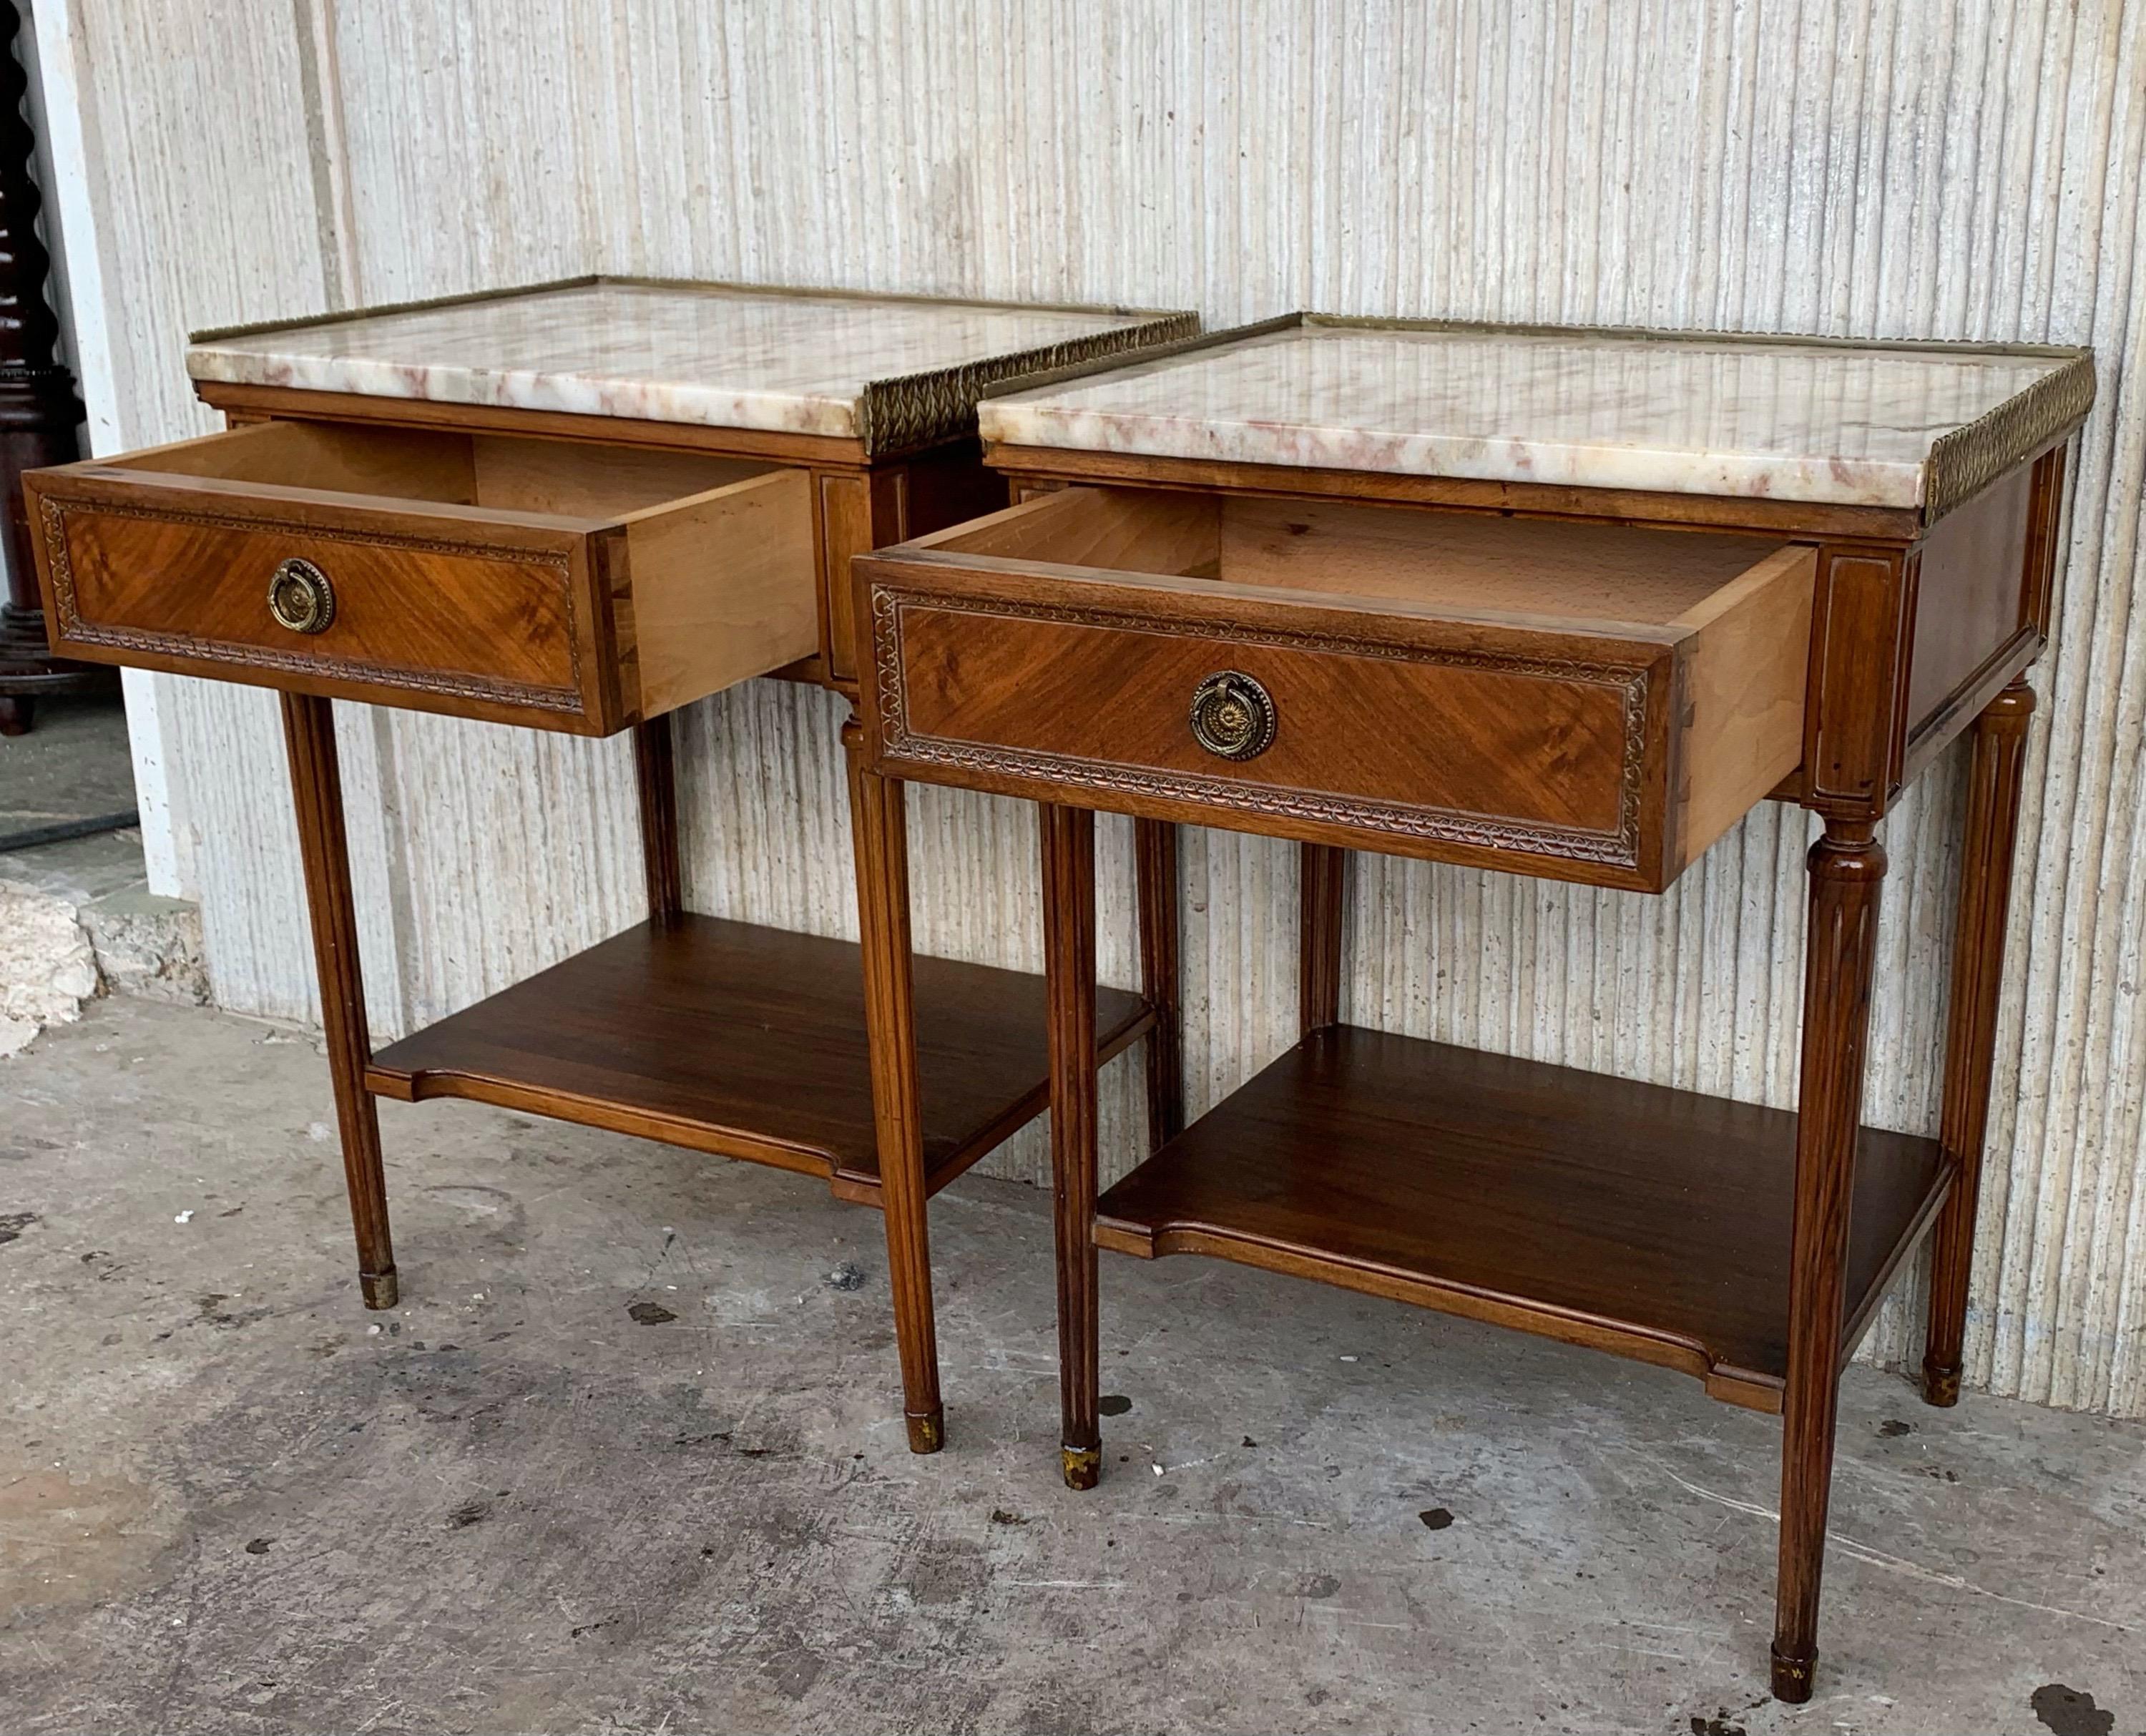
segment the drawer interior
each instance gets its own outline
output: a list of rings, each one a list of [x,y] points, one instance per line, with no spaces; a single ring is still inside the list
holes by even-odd
[[[1717,596],[1780,549],[1769,540],[1415,510],[1405,506],[1082,487],[1054,492],[926,542],[944,552],[1235,585],[1311,597],[1350,598],[1445,615],[1657,626],[1694,625]]]
[[[695,453],[442,430],[377,428],[350,424],[277,421],[242,427],[226,434],[104,461],[105,468],[195,476],[254,486],[283,487],[586,519],[610,520],[771,473],[777,466]]]

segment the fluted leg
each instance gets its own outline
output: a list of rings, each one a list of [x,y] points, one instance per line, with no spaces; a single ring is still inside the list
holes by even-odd
[[[1934,1235],[1929,1323],[1924,1369],[1924,1395],[1932,1405],[1951,1406],[1959,1399],[1968,1295],[1989,1108],[2007,922],[2028,730],[2036,697],[2022,677],[2006,687],[1985,709],[1974,725],[1969,806],[1963,838],[1961,885],[1955,934],[1940,1138],[1944,1150],[1957,1167],[1952,1190]]]
[[[1348,856],[1344,849],[1306,843],[1300,849],[1300,1032],[1304,1036],[1339,1023],[1345,950],[1344,916]]]
[[[1844,1280],[1879,894],[1887,861],[1869,821],[1829,821],[1809,857],[1809,899],[1789,1302],[1776,1633],[1772,1652],[1772,1687],[1776,1698],[1800,1704],[1811,1695],[1842,1354]]]
[[[853,724],[846,727],[866,1015],[878,1161],[908,1439],[912,1453],[938,1451],[944,1436],[930,1263],[926,1180],[916,1044],[904,785],[861,768]]]
[[[1055,1230],[1063,1426],[1061,1471],[1069,1488],[1093,1489],[1100,1476],[1098,1270],[1093,1235],[1097,1192],[1095,940],[1093,814],[1085,810],[1046,805],[1041,808],[1046,965],[1049,1002],[1049,1052]]]
[[[316,960],[325,1035],[365,1305],[372,1309],[389,1309],[398,1303],[399,1286],[391,1242],[377,1106],[363,1080],[371,1051],[352,894],[332,702],[325,698],[284,693],[282,710]]]
[[[1142,995],[1155,1012],[1156,1024],[1145,1041],[1150,1148],[1155,1150],[1184,1129],[1184,1106],[1178,833],[1174,823],[1137,819],[1134,824]]]
[[[644,866],[651,922],[661,925],[676,922],[682,910],[682,882],[677,826],[675,766],[670,716],[665,715],[641,723],[633,732]]]

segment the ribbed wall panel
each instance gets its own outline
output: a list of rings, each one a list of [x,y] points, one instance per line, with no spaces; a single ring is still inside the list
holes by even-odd
[[[178,356],[187,326],[444,293],[590,269],[1198,307],[1218,325],[1305,305],[1342,312],[2094,343],[2103,394],[2076,465],[2058,651],[2040,668],[1969,1354],[1971,1379],[2062,1405],[2146,1415],[2146,1191],[2138,998],[2146,905],[2139,789],[2146,620],[2134,621],[2146,432],[2130,372],[2146,333],[2138,174],[2146,157],[2146,3],[1651,0],[1415,6],[941,0],[715,7],[695,0],[412,0],[392,7],[299,0],[294,11],[162,0],[77,0],[107,305],[82,317],[117,350],[120,402],[92,406],[106,444],[192,432]],[[1360,857],[1346,1005],[1358,1020],[1781,1105],[1793,1102],[1803,916],[1801,816],[1764,808],[1659,900]],[[630,757],[624,751],[356,710],[342,720],[377,1025],[387,1032],[471,999],[639,915]],[[688,899],[698,907],[843,935],[855,929],[836,701],[759,682],[695,709],[681,723]],[[174,695],[184,810],[199,834],[214,982],[232,1006],[302,1010],[310,976],[271,704],[191,685]],[[1186,837],[1187,1070],[1196,1109],[1245,1077],[1294,1034],[1295,859],[1285,846],[1215,832]],[[1961,788],[1955,755],[1893,816],[1868,1114],[1885,1125],[1933,1130]],[[1019,806],[929,791],[912,802],[919,938],[931,949],[1033,966],[1040,952],[1034,819]],[[1129,836],[1104,827],[1104,975],[1133,980]],[[1104,1096],[1107,1165],[1121,1169],[1139,1133],[1135,1069],[1120,1064]],[[1912,1359],[1919,1316],[1896,1300],[1868,1353]],[[1031,1130],[997,1165],[1035,1178],[1043,1147]]]

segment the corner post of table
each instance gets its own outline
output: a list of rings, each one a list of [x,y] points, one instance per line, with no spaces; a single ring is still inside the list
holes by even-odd
[[[661,926],[676,924],[683,910],[673,737],[668,713],[636,725],[633,734],[641,835],[651,923]]]
[[[881,1188],[909,1444],[913,1454],[936,1452],[944,1437],[928,1239],[927,1196],[916,1040],[905,786],[865,767],[861,726],[853,718],[842,732],[849,766],[867,1037]]]
[[[1789,1290],[1776,1633],[1772,1649],[1771,1688],[1778,1699],[1797,1704],[1810,1699],[1843,1349],[1844,1280],[1880,890],[1888,861],[1870,818],[1829,819],[1809,856],[1809,893]]]
[[[1094,1235],[1097,1190],[1096,995],[1093,814],[1087,810],[1044,804],[1040,809],[1046,968],[1048,1002],[1048,1049],[1058,1319],[1063,1425],[1061,1472],[1068,1488],[1095,1488],[1100,1475],[1098,1269]]]
[[[332,701],[287,691],[280,698],[317,974],[323,1025],[365,1306],[376,1310],[392,1309],[398,1301],[399,1285],[392,1247],[376,1103],[364,1083],[371,1054]]]
[[[1135,821],[1135,880],[1142,995],[1155,1020],[1145,1045],[1150,1150],[1155,1150],[1183,1130],[1185,1121],[1183,1070],[1179,852],[1177,826],[1168,821],[1140,819]]]
[[[1300,1035],[1305,1037],[1340,1023],[1342,976],[1345,965],[1345,914],[1348,855],[1342,848],[1306,843],[1300,846]]]
[[[1959,1396],[1966,1314],[1995,1046],[1997,1020],[2028,731],[2037,702],[2023,676],[1999,692],[1974,724],[1968,810],[1963,835],[1961,883],[1955,928],[1940,1130],[1941,1147],[1955,1168],[1951,1190],[1934,1236],[1928,1333],[1923,1368],[1923,1396],[1934,1406],[1952,1406]]]

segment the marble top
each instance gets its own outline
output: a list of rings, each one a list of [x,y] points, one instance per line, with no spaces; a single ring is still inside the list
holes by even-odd
[[[1919,507],[1927,504],[1932,450],[1941,439],[2069,368],[2062,407],[2083,412],[2093,384],[2071,357],[1580,332],[1537,336],[1480,329],[1388,327],[1311,322],[984,402],[979,414],[983,436],[1003,443],[1151,456],[1834,504]]]
[[[890,422],[934,423],[923,437],[943,438],[967,431],[977,392],[993,380],[1190,332],[1190,316],[600,280],[316,322],[204,337],[187,352],[187,370],[197,382],[283,387],[859,439],[872,450],[888,443]]]

